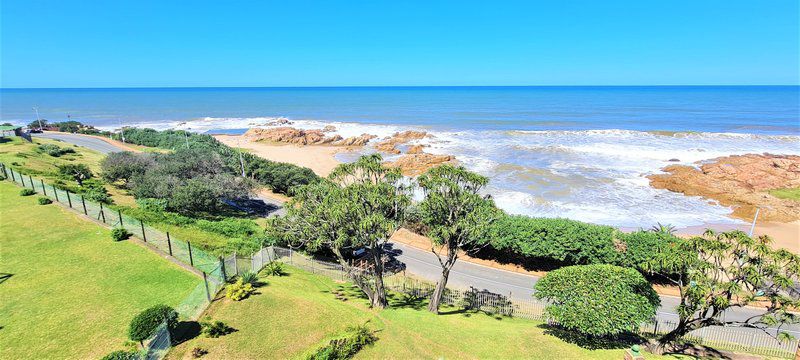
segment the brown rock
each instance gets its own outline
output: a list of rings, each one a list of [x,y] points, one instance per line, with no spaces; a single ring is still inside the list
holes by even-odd
[[[425,132],[409,130],[410,131],[398,132],[376,144],[375,149],[381,152],[393,154],[399,154],[402,152],[395,146],[407,143],[413,140],[420,139],[431,136]]]
[[[407,154],[400,157],[394,161],[385,163],[386,166],[399,168],[404,175],[409,176],[416,176],[422,174],[430,168],[447,163],[455,163],[456,160],[454,156],[448,155],[437,155],[425,153],[419,153],[417,154]]]
[[[326,125],[321,131],[326,133],[336,131],[336,127],[332,125]]]
[[[406,152],[408,154],[418,154],[423,153],[423,148],[426,146],[424,145],[411,145]]]
[[[323,145],[325,144],[341,146],[362,146],[377,136],[366,134],[348,138],[343,138],[339,135],[327,136],[324,130],[313,129],[311,130],[303,130],[290,127],[279,127],[275,128],[251,128],[243,135],[252,141],[269,141],[303,145]]]
[[[289,120],[284,118],[281,118],[276,120],[268,122],[266,125],[269,126],[290,125],[294,123],[290,121]]]
[[[800,156],[746,154],[748,155],[722,157],[701,165],[699,169],[691,166],[671,165],[662,169],[666,174],[649,175],[651,186],[685,194],[691,196],[700,196],[718,201],[721,205],[734,207],[734,216],[751,221],[758,206],[762,208],[758,218],[765,220],[788,222],[800,219],[800,202],[777,198],[769,194],[769,190],[783,188],[800,188]]]

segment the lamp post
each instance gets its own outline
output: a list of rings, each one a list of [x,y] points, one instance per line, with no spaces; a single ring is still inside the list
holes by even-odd
[[[31,108],[35,111],[37,120],[39,125],[39,130],[42,130],[43,128],[39,114],[38,109],[38,107],[33,107]]]
[[[756,224],[756,221],[758,217],[760,211],[760,207],[757,207],[752,224],[749,232],[748,236],[752,237],[753,235]]]

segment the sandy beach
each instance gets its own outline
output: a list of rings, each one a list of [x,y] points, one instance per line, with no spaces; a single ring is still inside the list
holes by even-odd
[[[325,145],[315,145],[305,146],[289,144],[262,142],[254,142],[242,136],[226,135],[216,135],[215,138],[225,144],[232,147],[245,149],[254,154],[269,160],[290,163],[310,168],[318,175],[323,176],[327,176],[340,162],[335,158],[335,154],[339,152],[348,150],[348,147]]]

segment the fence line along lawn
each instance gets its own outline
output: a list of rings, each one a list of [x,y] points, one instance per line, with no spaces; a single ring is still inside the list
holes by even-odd
[[[424,303],[408,301],[399,297],[392,298],[392,308],[380,311],[368,308],[366,300],[354,298],[345,301],[337,300],[332,291],[342,294],[341,288],[345,286],[325,277],[287,266],[289,275],[284,277],[261,277],[268,284],[257,289],[258,294],[238,302],[225,298],[214,302],[205,314],[215,320],[220,320],[237,330],[233,333],[217,338],[201,336],[179,345],[168,355],[168,359],[186,359],[193,348],[199,347],[209,351],[202,359],[282,359],[301,358],[350,325],[359,325],[369,321],[368,327],[378,330],[376,343],[358,353],[355,359],[484,359],[621,359],[625,350],[587,350],[545,333],[538,322],[521,319],[500,318],[475,313],[469,314],[457,313],[436,316],[426,311]],[[647,358],[657,358],[648,354]]]
[[[175,307],[203,280],[141,246],[127,241],[115,243],[110,239],[110,231],[82,218],[56,204],[37,205],[37,196],[19,197],[20,188],[4,180],[0,186],[0,274],[10,276],[0,283],[0,359],[27,358],[34,359],[57,358],[101,358],[105,353],[121,348],[126,336],[128,323],[135,314],[152,305],[164,303]]]

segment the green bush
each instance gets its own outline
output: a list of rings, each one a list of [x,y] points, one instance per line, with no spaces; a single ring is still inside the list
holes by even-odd
[[[250,284],[255,287],[258,283],[258,279],[257,274],[249,271],[245,271],[239,276],[243,283]]]
[[[62,148],[57,145],[53,144],[43,144],[38,146],[38,150],[43,153],[47,154],[54,157],[59,157],[65,154],[75,153],[75,150],[71,148]]]
[[[82,164],[63,164],[58,166],[58,173],[62,176],[70,179],[76,181],[79,186],[82,186],[84,181],[89,179],[93,177],[93,173],[91,171],[86,165]]]
[[[36,193],[37,192],[32,189],[25,188],[20,191],[20,196],[30,196],[36,194]]]
[[[108,354],[101,358],[101,360],[137,360],[141,359],[139,352],[132,350],[118,350]]]
[[[235,301],[240,301],[248,297],[255,291],[252,284],[244,282],[242,278],[239,278],[236,282],[227,286],[226,291],[226,296],[231,299]]]
[[[311,360],[339,360],[350,359],[363,348],[375,342],[377,338],[371,330],[364,325],[348,327],[343,336],[329,341],[326,345],[318,349],[313,353],[307,356],[306,359]]]
[[[550,302],[545,311],[548,316],[559,323],[562,327],[591,336],[604,336],[636,331],[641,324],[653,318],[660,303],[660,299],[644,276],[634,269],[610,265],[597,264],[570,266],[551,271],[535,284],[536,297]]]
[[[128,239],[132,235],[128,230],[123,227],[114,227],[111,232],[111,236],[114,241],[122,241]]]
[[[266,265],[262,271],[266,276],[283,276],[286,274],[283,263],[276,261],[272,261]]]
[[[37,200],[39,205],[45,205],[52,204],[52,200],[48,199],[50,198],[43,197],[39,197]]]
[[[253,220],[236,218],[227,218],[219,221],[199,220],[194,224],[200,229],[230,237],[246,237],[251,236],[263,231]]]
[[[231,333],[235,331],[234,329],[223,322],[218,320],[216,321],[210,321],[200,321],[201,328],[201,332],[208,337],[213,338],[217,338]]]
[[[166,305],[156,305],[141,312],[132,319],[129,326],[128,335],[131,340],[141,342],[151,337],[156,331],[162,323],[166,322],[168,331],[173,332],[177,325],[178,313],[172,308]]]
[[[0,181],[2,181],[7,179],[6,175],[1,172],[0,173]]]

